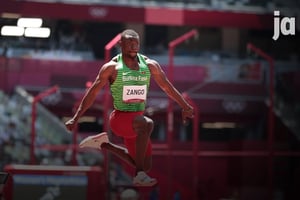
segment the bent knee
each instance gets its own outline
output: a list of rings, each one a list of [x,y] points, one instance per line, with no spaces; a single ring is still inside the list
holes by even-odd
[[[147,117],[140,115],[136,117],[135,118],[133,122],[133,129],[138,132],[151,132],[153,128],[154,124],[153,126],[153,120]]]

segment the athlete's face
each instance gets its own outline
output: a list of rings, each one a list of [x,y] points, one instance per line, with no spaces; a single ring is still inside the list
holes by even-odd
[[[132,58],[135,58],[136,57],[140,47],[139,44],[139,39],[137,38],[123,38],[121,42],[121,46],[123,55],[128,56]]]

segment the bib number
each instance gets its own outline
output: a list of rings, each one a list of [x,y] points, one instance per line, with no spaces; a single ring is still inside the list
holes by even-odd
[[[147,89],[146,85],[143,85],[139,86],[123,86],[123,102],[128,103],[133,103],[144,102],[146,99],[147,93]]]

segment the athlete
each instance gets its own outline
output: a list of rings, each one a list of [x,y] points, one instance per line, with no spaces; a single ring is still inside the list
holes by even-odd
[[[152,150],[150,136],[153,129],[153,120],[144,115],[146,101],[151,77],[152,77],[164,92],[181,106],[182,112],[183,123],[186,123],[189,118],[193,118],[194,112],[193,108],[170,82],[163,71],[158,62],[147,57],[139,53],[140,43],[138,33],[131,29],[127,29],[122,32],[120,41],[121,53],[116,56],[110,61],[106,63],[101,67],[97,76],[91,87],[86,92],[77,110],[72,118],[65,123],[67,130],[73,130],[78,120],[93,103],[98,93],[106,84],[110,84],[110,89],[113,100],[114,109],[110,115],[109,121],[112,132],[118,136],[123,138],[125,147],[113,144],[109,140],[106,132],[85,138],[79,145],[82,148],[88,147],[108,150],[129,163],[135,168],[136,173],[133,179],[133,184],[139,186],[152,186],[156,184],[157,180],[147,175],[147,172],[151,169],[152,161]]]

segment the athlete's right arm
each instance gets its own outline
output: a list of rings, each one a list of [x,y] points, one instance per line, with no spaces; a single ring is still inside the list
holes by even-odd
[[[78,120],[84,113],[93,103],[95,101],[96,97],[99,92],[109,81],[114,71],[114,69],[115,63],[111,61],[103,65],[99,71],[99,72],[95,80],[91,86],[86,92],[79,105],[73,117],[65,123],[66,128],[71,131],[72,130],[73,130]]]

